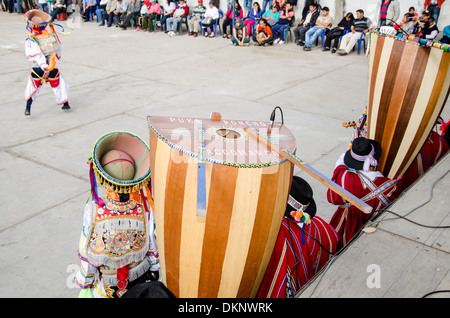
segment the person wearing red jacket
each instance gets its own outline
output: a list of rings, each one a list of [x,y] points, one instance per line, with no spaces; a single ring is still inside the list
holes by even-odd
[[[429,10],[430,12],[430,14],[436,24],[437,25],[440,12],[442,5],[443,4],[445,0],[425,0],[424,7],[425,10]]]
[[[401,188],[400,179],[392,180],[383,176],[381,172],[377,171],[378,160],[381,154],[381,146],[378,142],[362,137],[358,137],[353,140],[351,149],[341,155],[337,162],[333,173],[332,180],[346,190],[362,200],[373,208],[371,212],[367,214],[352,205],[330,189],[327,192],[327,200],[332,204],[339,206],[330,220],[330,224],[336,230],[339,240],[338,249],[343,248],[362,228],[369,219],[373,216],[375,211],[389,205],[401,192]]]
[[[284,216],[266,272],[257,294],[257,298],[291,298],[312,278],[324,267],[337,251],[337,245],[338,237],[333,227],[316,215],[317,209],[312,189],[306,180],[294,175]]]
[[[410,186],[430,168],[443,156],[449,151],[449,147],[443,136],[434,131],[432,131],[429,136],[425,143],[422,147],[419,153],[407,170],[403,175],[402,185],[403,189],[407,189]]]
[[[174,36],[177,29],[178,25],[182,20],[183,18],[186,19],[189,12],[189,8],[185,0],[180,0],[174,11],[173,16],[168,18],[166,23],[167,25],[167,29],[169,36]]]

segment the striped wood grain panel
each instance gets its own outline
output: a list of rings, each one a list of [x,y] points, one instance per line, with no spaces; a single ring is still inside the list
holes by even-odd
[[[197,168],[197,159],[180,153],[150,133],[152,179],[152,186],[154,195],[156,220],[156,228],[163,281],[176,297],[252,297],[256,294],[270,258],[285,208],[293,170],[290,162],[263,168],[242,168],[206,163],[207,207],[206,217],[196,216]]]
[[[398,41],[388,37],[372,35],[371,46],[372,58],[370,59],[369,76],[368,125],[368,138],[374,139],[381,143],[382,153],[379,162],[379,170],[389,178],[396,178],[402,175],[417,154],[426,139],[438,117],[447,98],[449,88],[448,79],[448,60],[450,55],[441,50],[421,47],[414,43]]]

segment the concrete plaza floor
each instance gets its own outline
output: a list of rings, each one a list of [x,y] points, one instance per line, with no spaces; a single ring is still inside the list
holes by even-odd
[[[322,51],[316,46],[308,53],[292,43],[267,47],[234,47],[228,39],[191,37],[185,33],[171,37],[161,32],[148,33],[103,27],[93,22],[82,23],[62,22],[69,34],[60,34],[63,52],[58,68],[70,86],[69,99],[72,110],[63,112],[56,104],[50,85],[42,86],[40,95],[33,104],[30,118],[23,115],[25,105],[24,92],[31,65],[24,56],[24,43],[27,36],[23,16],[0,12],[0,28],[5,31],[0,40],[0,105],[1,109],[0,174],[0,266],[1,278],[0,297],[77,297],[79,291],[71,281],[78,268],[77,247],[82,224],[83,207],[90,194],[89,172],[87,162],[97,139],[108,131],[123,130],[133,132],[148,142],[149,136],[146,117],[150,115],[208,118],[211,112],[220,112],[223,119],[261,120],[268,121],[273,108],[279,105],[283,111],[285,125],[295,134],[299,157],[327,176],[331,176],[336,159],[347,149],[353,130],[342,126],[342,122],[357,120],[367,104],[368,58],[363,54],[352,53],[344,57]],[[336,208],[326,201],[326,187],[296,168],[295,174],[300,175],[309,181],[314,190],[319,215],[328,221]],[[449,118],[450,107],[446,104],[443,117]]]

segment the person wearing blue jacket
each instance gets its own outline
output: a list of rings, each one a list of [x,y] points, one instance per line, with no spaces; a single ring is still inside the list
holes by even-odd
[[[250,10],[249,15],[244,21],[244,25],[246,28],[247,32],[247,36],[250,37],[253,27],[262,16],[262,11],[260,6],[258,2],[254,2],[253,4],[253,8]]]

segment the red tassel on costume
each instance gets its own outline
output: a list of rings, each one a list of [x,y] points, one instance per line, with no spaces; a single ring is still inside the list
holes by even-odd
[[[59,86],[60,80],[58,77],[57,79],[55,79],[49,80],[50,86],[53,88],[55,88]]]
[[[129,265],[125,265],[127,266],[122,267],[117,270],[117,278],[118,282],[117,286],[119,290],[116,292],[119,297],[120,297],[127,291],[126,289],[127,283],[128,285],[129,269]]]

